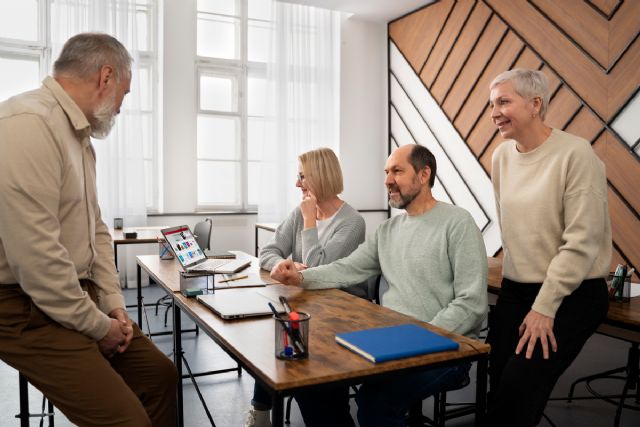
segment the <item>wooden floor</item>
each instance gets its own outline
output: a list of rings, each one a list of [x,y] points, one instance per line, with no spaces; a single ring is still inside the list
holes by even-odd
[[[198,383],[218,427],[242,427],[253,391],[253,380],[246,372],[239,378],[236,373],[226,373],[213,376],[198,378]],[[561,378],[552,395],[566,395],[572,381],[579,377],[625,365],[628,343],[600,335],[596,335],[590,339],[576,361]],[[608,427],[613,426],[614,406],[598,400],[571,402],[550,402],[545,412],[558,427]],[[200,371],[233,367],[234,363],[205,335],[185,334],[182,339],[186,354],[193,371]],[[20,426],[14,416],[18,411],[18,377],[14,370],[0,361],[0,426]],[[189,380],[185,380],[184,386],[185,418],[185,427],[197,427],[210,425],[193,386]],[[605,380],[592,383],[601,393],[618,393],[622,387],[622,381]],[[473,384],[460,391],[449,393],[449,402],[465,402],[474,399],[474,389]],[[621,427],[637,427],[640,423],[640,412],[625,409],[622,414]],[[153,309],[147,308],[152,331],[164,330],[162,310],[156,318]],[[145,299],[147,303],[155,301],[163,293],[156,286],[144,288]],[[38,411],[42,401],[41,394],[31,387],[30,394],[31,412]],[[154,337],[154,342],[168,355],[171,351],[171,338],[167,337]],[[473,425],[472,416],[448,421],[447,426],[460,427]],[[292,412],[292,427],[304,426],[297,407],[294,402]],[[65,427],[73,425],[58,411],[55,418],[55,426]],[[124,290],[128,303],[133,303],[136,290]],[[432,399],[424,401],[424,414],[432,413]],[[577,387],[577,395],[586,395],[583,383]],[[352,414],[355,420],[356,412],[355,404],[352,400]],[[39,425],[39,420],[34,418],[31,422],[32,427]],[[182,324],[186,329],[190,323],[185,319]],[[539,426],[548,426],[544,419]],[[132,318],[137,313],[131,312]]]

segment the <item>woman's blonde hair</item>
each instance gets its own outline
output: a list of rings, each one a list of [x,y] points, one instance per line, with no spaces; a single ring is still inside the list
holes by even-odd
[[[500,74],[490,83],[490,90],[500,84],[511,81],[516,93],[528,101],[536,97],[540,97],[541,101],[539,114],[540,118],[544,120],[548,108],[550,95],[548,85],[548,80],[545,74],[541,71],[528,69],[513,69]]]
[[[321,148],[303,153],[298,158],[303,170],[306,185],[312,192],[319,202],[338,195],[343,192],[343,177],[339,161],[334,152],[328,148]]]

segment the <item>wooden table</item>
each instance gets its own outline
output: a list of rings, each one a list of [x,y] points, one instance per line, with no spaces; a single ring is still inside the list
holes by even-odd
[[[305,388],[359,384],[368,379],[392,376],[399,373],[457,364],[464,361],[478,361],[476,388],[476,425],[482,424],[486,408],[487,369],[489,345],[441,329],[335,289],[316,291],[307,291],[278,284],[269,286],[260,290],[276,299],[280,295],[285,295],[296,310],[311,314],[309,348],[310,355],[308,359],[299,361],[282,361],[274,357],[274,320],[270,317],[265,317],[228,321],[223,320],[194,299],[184,297],[179,291],[178,266],[174,261],[160,261],[158,256],[137,256],[138,278],[142,268],[174,298],[174,360],[178,369],[182,373],[181,348],[180,327],[180,312],[184,311],[191,318],[228,354],[273,395],[273,426],[283,426],[283,400],[285,395]],[[460,344],[459,350],[439,353],[374,364],[335,343],[335,334],[369,328],[395,325],[404,323],[417,324],[451,338]],[[179,426],[183,426],[182,401],[182,383],[178,389],[179,402],[178,417]],[[219,292],[235,292],[248,290],[220,290]],[[250,268],[257,268],[257,261]]]
[[[633,332],[640,332],[640,297],[632,297],[629,302],[609,301],[609,309],[605,323],[614,326],[626,329]],[[490,293],[499,294],[501,288],[502,274],[502,260],[498,258],[488,257],[488,289]]]

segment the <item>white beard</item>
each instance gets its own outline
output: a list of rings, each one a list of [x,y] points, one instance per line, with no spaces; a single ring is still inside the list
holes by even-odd
[[[98,139],[104,139],[107,137],[115,123],[116,114],[115,111],[115,90],[111,96],[104,100],[104,102],[95,109],[93,114],[94,118],[93,123],[91,123],[91,137]]]

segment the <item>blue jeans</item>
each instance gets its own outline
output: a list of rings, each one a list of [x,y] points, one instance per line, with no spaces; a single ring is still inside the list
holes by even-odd
[[[463,363],[458,365],[433,369],[425,371],[407,373],[391,378],[370,381],[363,384],[357,393],[356,400],[358,407],[357,417],[361,427],[405,427],[405,416],[411,406],[442,390],[449,390],[461,387],[468,381],[468,374],[470,367],[470,363]]]

